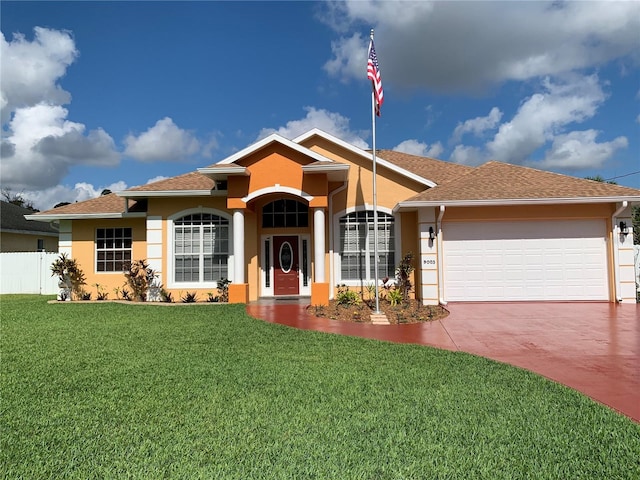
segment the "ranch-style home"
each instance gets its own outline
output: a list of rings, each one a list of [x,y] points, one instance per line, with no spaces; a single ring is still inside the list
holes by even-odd
[[[122,262],[146,258],[166,290],[177,296],[195,291],[201,300],[216,289],[218,279],[229,278],[229,302],[244,303],[264,298],[307,297],[312,305],[327,304],[341,283],[356,288],[374,283],[373,153],[357,148],[316,128],[290,141],[274,133],[216,164],[183,175],[28,216],[32,220],[59,222],[59,250],[78,260],[89,285],[97,283],[109,289],[123,286]],[[636,302],[631,207],[640,202],[640,190],[492,161],[472,167],[382,149],[376,154],[378,222],[378,278],[393,277],[396,266],[407,251],[415,254],[414,295],[426,304],[468,301],[585,301]]]

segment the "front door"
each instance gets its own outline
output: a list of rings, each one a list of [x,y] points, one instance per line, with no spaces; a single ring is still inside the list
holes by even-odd
[[[274,265],[274,295],[299,295],[299,271],[298,236],[276,236],[273,243]]]

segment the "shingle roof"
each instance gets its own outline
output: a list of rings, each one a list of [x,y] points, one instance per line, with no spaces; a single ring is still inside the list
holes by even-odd
[[[470,201],[523,199],[561,199],[594,197],[598,198],[627,197],[640,197],[640,190],[601,182],[583,179],[495,161],[491,161],[471,170],[457,179],[430,189],[415,196],[403,203],[422,202]]]
[[[447,183],[473,170],[474,167],[467,166],[431,158],[408,154],[391,150],[376,150],[377,156],[415,174],[432,181],[439,185]]]
[[[95,214],[124,213],[125,209],[125,199],[120,197],[115,192],[92,199],[63,206],[35,214],[36,216],[41,215],[54,215],[59,214],[63,215],[76,214]],[[129,211],[135,211],[136,202],[129,199]]]
[[[34,214],[34,211],[3,201],[0,204],[0,230],[5,231],[22,231],[37,232],[45,234],[53,234],[58,235],[58,231],[47,223],[29,221],[24,218],[24,215]]]
[[[168,191],[191,190],[210,190],[215,188],[215,181],[208,177],[197,172],[188,173],[162,180],[152,183],[128,189],[127,191]]]

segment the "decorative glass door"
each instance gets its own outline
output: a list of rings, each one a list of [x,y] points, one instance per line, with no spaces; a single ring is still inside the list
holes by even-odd
[[[275,236],[273,240],[274,272],[274,295],[299,295],[299,263],[298,240],[298,236]]]

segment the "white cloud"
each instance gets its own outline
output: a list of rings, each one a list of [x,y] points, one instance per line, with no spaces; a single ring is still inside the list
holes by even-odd
[[[460,141],[465,133],[472,133],[477,136],[481,136],[485,131],[494,129],[499,123],[503,114],[497,107],[493,107],[488,115],[484,117],[477,117],[458,124],[454,131],[453,136],[454,141]]]
[[[35,27],[33,40],[27,40],[23,34],[15,34],[10,42],[6,41],[4,35],[0,35],[0,80],[3,137],[2,142],[2,162],[0,170],[4,187],[16,191],[35,190],[40,194],[59,183],[74,165],[114,166],[120,162],[120,156],[112,139],[101,127],[87,132],[84,124],[68,120],[68,110],[61,105],[71,102],[71,94],[64,90],[58,83],[79,54],[70,32]]]
[[[598,107],[605,101],[605,95],[600,86],[596,74],[587,77],[577,78],[561,83],[554,83],[548,79],[543,80],[542,91],[533,95],[522,104],[511,121],[502,124],[493,140],[487,143],[488,152],[493,159],[513,163],[522,163],[536,150],[562,132],[565,127],[572,123],[581,122],[594,116]]]
[[[560,168],[577,170],[581,169],[600,168],[617,150],[628,146],[628,140],[622,136],[615,139],[609,142],[597,143],[596,138],[599,132],[592,130],[574,131],[564,135],[559,135],[554,138],[551,148],[546,153],[544,160],[535,164],[539,167],[546,168]]]
[[[11,112],[20,107],[30,107],[42,102],[57,105],[70,103],[71,95],[60,87],[57,83],[59,79],[65,75],[67,67],[72,64],[78,54],[74,41],[69,32],[36,27],[34,41],[27,41],[23,34],[16,33],[10,42],[6,41],[4,35],[0,33],[0,81],[2,116],[3,125],[9,121]]]
[[[430,146],[427,144],[414,139],[410,139],[402,142],[393,148],[393,150],[414,155],[423,156],[434,158],[438,158],[444,150],[442,145],[439,141]]]
[[[313,107],[305,107],[307,114],[303,119],[290,121],[284,126],[277,129],[266,128],[261,130],[258,136],[257,140],[264,138],[273,133],[277,133],[282,136],[288,139],[292,139],[314,128],[317,128],[359,148],[368,149],[368,144],[362,139],[366,132],[355,132],[349,129],[349,119],[339,114],[322,109],[317,109]]]
[[[501,124],[495,136],[483,146],[457,145],[449,158],[456,162],[471,165],[476,165],[490,159],[517,164],[525,164],[540,168],[583,169],[601,167],[619,149],[627,147],[629,141],[624,137],[619,137],[610,142],[596,143],[598,132],[594,130],[574,131],[567,131],[571,125],[583,122],[593,117],[606,98],[596,75],[583,77],[569,76],[562,82],[554,82],[549,79],[543,80],[540,91],[523,101],[513,118]],[[458,136],[467,131],[482,131],[483,127],[489,125],[494,128],[500,117],[496,114],[470,120],[458,125],[453,136]],[[550,144],[544,160],[532,160],[539,149]]]
[[[95,186],[91,184],[83,182],[76,183],[73,188],[65,185],[58,185],[40,190],[29,190],[20,192],[23,197],[33,202],[34,207],[42,211],[50,209],[59,203],[64,202],[74,203],[98,197],[105,188],[115,192],[127,189],[127,184],[121,180],[104,186]]]
[[[124,142],[126,146],[124,154],[138,160],[146,162],[161,161],[182,161],[199,152],[200,148],[200,143],[193,134],[178,127],[171,118],[167,117],[157,121],[154,126],[138,136],[131,134],[127,136]]]
[[[412,2],[397,2],[373,0],[353,2],[331,2],[327,19],[332,19],[339,32],[362,30],[362,25],[373,25],[376,33],[376,48],[384,81],[403,87],[422,88],[439,91],[475,91],[510,80],[526,80],[549,75],[553,76],[585,68],[596,67],[612,60],[629,56],[634,62],[640,60],[640,40],[637,34],[640,29],[640,2],[634,2]],[[364,59],[368,37],[365,32],[338,39],[332,46],[333,57],[324,65],[327,71],[338,78],[364,80]]]
[[[152,178],[147,181],[146,184],[149,184],[164,180],[165,180],[171,177],[169,177],[164,176],[160,175]]]
[[[449,160],[463,165],[476,166],[486,162],[486,154],[480,148],[471,146],[458,145],[454,149],[449,159]]]
[[[3,184],[15,190],[46,188],[52,187],[62,180],[71,166],[76,164],[110,166],[118,165],[120,158],[112,138],[102,129],[92,130],[85,136],[85,128],[83,124],[67,120],[68,110],[60,106],[38,104],[34,106],[16,109],[8,128],[5,143],[12,146],[6,150],[13,155],[4,156],[0,168]]]

